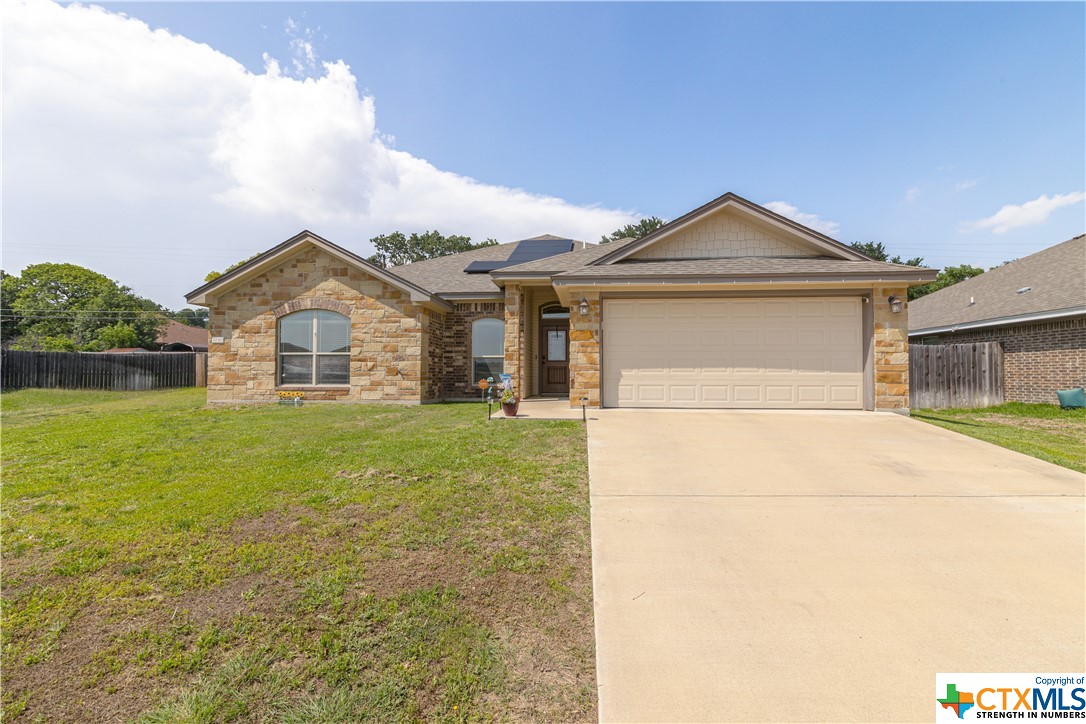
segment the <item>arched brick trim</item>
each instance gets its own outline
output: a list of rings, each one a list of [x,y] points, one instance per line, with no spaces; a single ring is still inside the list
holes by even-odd
[[[352,309],[346,302],[325,298],[307,298],[290,301],[274,309],[273,313],[277,319],[295,312],[314,309],[321,309],[335,312],[349,317]]]

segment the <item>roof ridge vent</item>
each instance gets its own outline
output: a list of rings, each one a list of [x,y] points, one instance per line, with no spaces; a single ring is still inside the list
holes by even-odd
[[[1028,286],[1016,290],[1016,294],[1020,295],[1028,292],[1032,290],[1032,287]]]

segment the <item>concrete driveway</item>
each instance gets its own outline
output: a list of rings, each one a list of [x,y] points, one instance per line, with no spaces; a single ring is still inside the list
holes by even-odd
[[[936,672],[1081,672],[1086,666],[1086,581],[1084,495],[1086,476],[916,421],[890,414],[775,412],[604,410],[589,421],[592,530],[600,718],[604,722],[757,721],[931,721],[934,716]]]

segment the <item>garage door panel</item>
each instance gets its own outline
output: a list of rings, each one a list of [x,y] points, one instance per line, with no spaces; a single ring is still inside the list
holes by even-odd
[[[796,386],[797,392],[797,401],[807,403],[826,403],[828,400],[828,391],[825,385],[805,385],[801,384]]]
[[[605,405],[653,407],[826,408],[861,409],[863,395],[861,310],[859,298],[801,299],[757,299],[605,300],[603,311],[603,392]]]

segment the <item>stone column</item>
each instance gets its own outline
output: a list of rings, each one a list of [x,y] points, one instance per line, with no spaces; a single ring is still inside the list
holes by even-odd
[[[511,375],[513,383],[518,394],[522,394],[522,386],[523,338],[522,330],[524,306],[524,295],[521,286],[516,284],[507,284],[505,291],[505,322],[504,365],[505,372]]]
[[[600,301],[598,292],[576,293],[570,304],[570,340],[569,361],[570,383],[570,407],[580,407],[582,397],[588,397],[587,404],[593,407],[600,407],[601,401],[600,374]],[[580,302],[583,297],[588,303],[588,314],[582,315],[580,309]]]
[[[873,289],[875,362],[875,409],[894,411],[908,414],[909,403],[907,286],[894,287],[877,287]],[[893,313],[887,300],[891,296],[897,296],[907,307],[900,313]]]

